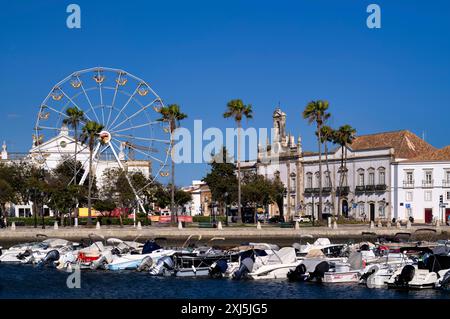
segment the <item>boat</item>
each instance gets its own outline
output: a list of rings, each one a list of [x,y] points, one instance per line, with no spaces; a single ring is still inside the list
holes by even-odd
[[[426,289],[435,288],[440,278],[443,278],[450,266],[450,256],[434,254],[432,250],[426,247],[407,247],[400,249],[407,253],[413,251],[419,252],[419,255],[415,263],[411,265],[409,264],[402,267],[393,273],[387,282],[388,288],[399,289]]]
[[[8,249],[4,251],[0,257],[0,263],[7,263],[26,264],[28,263],[37,264],[44,258],[45,258],[50,251],[55,250],[59,252],[57,253],[62,253],[66,251],[70,251],[74,249],[75,244],[66,240],[57,238],[50,238],[44,240],[40,242],[32,242],[21,244],[14,245]]]

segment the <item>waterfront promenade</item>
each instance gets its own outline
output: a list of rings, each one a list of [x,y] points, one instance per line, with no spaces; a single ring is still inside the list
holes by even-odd
[[[140,229],[132,226],[101,226],[98,230],[95,226],[90,228],[84,227],[73,228],[67,227],[59,227],[57,230],[52,227],[41,228],[27,227],[23,227],[0,229],[0,242],[9,241],[14,241],[35,240],[37,235],[41,234],[50,237],[56,237],[70,240],[74,240],[82,238],[87,238],[92,234],[106,238],[114,237],[122,239],[133,240],[137,237],[144,239],[163,237],[168,239],[177,241],[185,239],[191,235],[201,235],[203,240],[208,240],[215,237],[222,237],[226,239],[243,240],[247,239],[250,240],[267,240],[271,239],[296,240],[306,237],[320,237],[339,238],[343,239],[348,238],[361,238],[365,234],[375,236],[392,236],[398,233],[409,233],[412,235],[419,235],[429,236],[433,234],[442,238],[448,238],[450,234],[450,226],[442,226],[438,227],[432,226],[414,225],[410,228],[403,226],[399,228],[395,226],[389,227],[375,227],[371,228],[367,225],[339,225],[337,229],[325,227],[300,227],[299,229],[291,228],[269,227],[262,227],[259,229],[254,225],[242,227],[225,227],[220,230],[216,228],[210,228],[206,229],[202,228],[190,227],[180,229],[173,227],[144,226]]]

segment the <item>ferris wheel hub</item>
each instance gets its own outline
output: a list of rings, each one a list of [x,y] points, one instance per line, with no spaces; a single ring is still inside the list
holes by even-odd
[[[109,144],[109,143],[111,140],[111,133],[107,131],[102,131],[101,133],[100,131],[99,137],[102,143],[105,144]]]

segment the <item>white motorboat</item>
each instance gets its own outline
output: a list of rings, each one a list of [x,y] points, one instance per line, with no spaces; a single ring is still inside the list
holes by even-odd
[[[386,255],[378,258],[378,260],[367,264],[367,266],[362,270],[361,274],[360,283],[365,285],[369,288],[383,288],[387,287],[387,282],[389,279],[397,269],[405,265],[414,263],[406,255],[402,253],[389,253]]]
[[[54,238],[50,238],[45,240],[41,242],[34,242],[22,244],[15,245],[4,251],[0,257],[0,262],[5,263],[23,263],[21,264],[30,263],[39,263],[42,259],[46,257],[49,252],[55,250],[59,252],[57,253],[62,253],[73,249],[73,243],[63,239]]]
[[[450,256],[442,255],[433,255],[425,254],[415,265],[406,265],[396,270],[392,275],[387,282],[388,288],[405,289],[424,289],[436,287],[439,283],[439,279],[444,277],[450,267]]]
[[[288,272],[295,269],[302,261],[297,259],[295,248],[291,247],[284,247],[277,251],[273,251],[273,253],[268,256],[267,260],[261,259],[262,263],[255,267],[254,263],[252,271],[248,273],[248,277],[255,280],[272,279],[286,279]]]

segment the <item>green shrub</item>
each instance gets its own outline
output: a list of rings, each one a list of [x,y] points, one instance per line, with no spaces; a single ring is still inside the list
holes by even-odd
[[[200,223],[207,223],[212,221],[213,219],[213,217],[209,216],[193,216],[193,222]],[[225,216],[216,216],[215,219],[217,221],[221,221],[223,224],[226,220]]]

